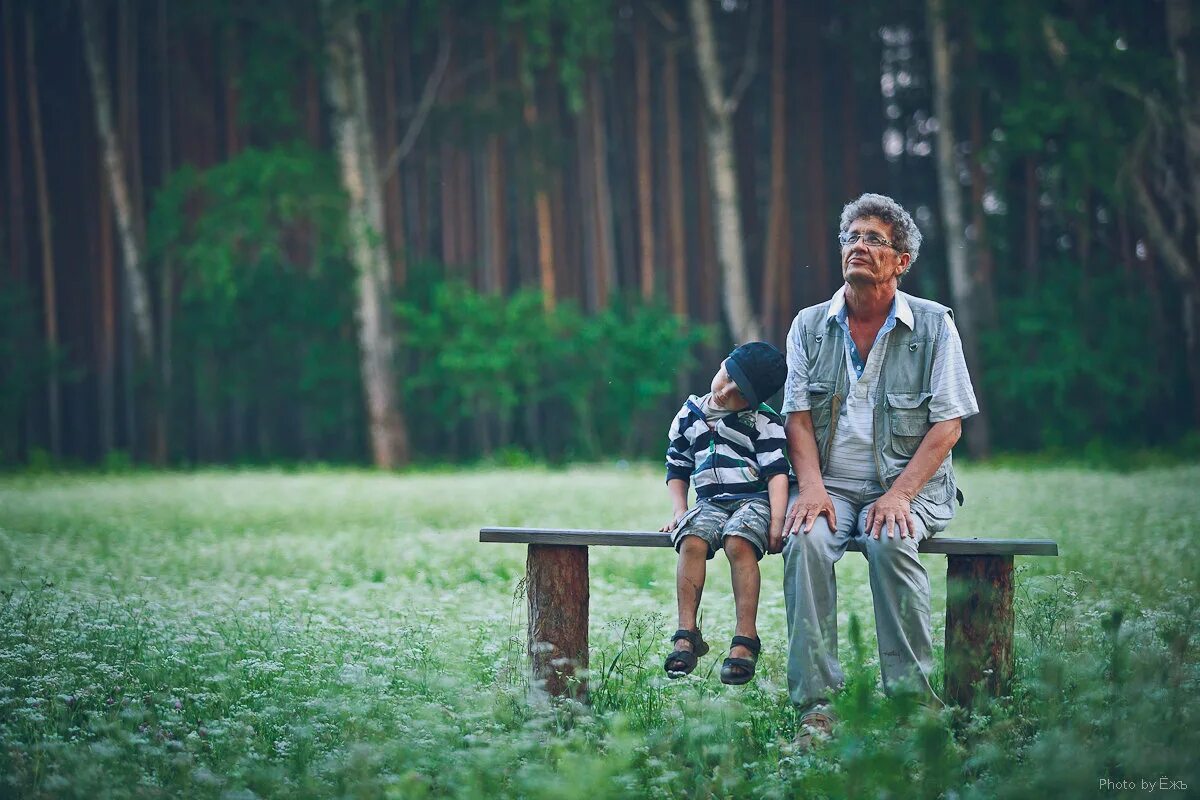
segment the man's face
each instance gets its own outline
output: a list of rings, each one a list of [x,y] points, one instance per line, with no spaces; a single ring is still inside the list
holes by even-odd
[[[892,226],[875,217],[863,217],[852,222],[846,232],[852,235],[858,234],[857,241],[841,246],[842,275],[848,284],[886,284],[899,279],[912,259],[908,253],[901,253],[889,244],[868,245],[866,240],[872,234],[889,243],[894,241]]]

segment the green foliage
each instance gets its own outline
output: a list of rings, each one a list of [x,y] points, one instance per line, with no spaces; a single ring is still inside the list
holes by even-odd
[[[677,374],[685,374],[695,364],[694,350],[708,333],[672,315],[660,306],[617,306],[588,317],[566,302],[550,313],[543,311],[540,294],[526,289],[508,297],[476,292],[464,283],[442,282],[414,291],[396,305],[403,346],[413,365],[402,380],[407,407],[444,437],[470,419],[482,417],[509,426],[519,406],[562,408],[571,420],[556,421],[554,427],[572,434],[564,446],[571,452],[589,457],[634,449],[641,426],[667,422],[653,416],[673,390]],[[526,431],[528,445],[536,450],[535,431]]]
[[[528,44],[525,61],[522,65],[523,80],[527,87],[532,85],[534,70],[544,69],[553,64],[557,65],[559,77],[566,91],[570,107],[577,112],[583,106],[583,83],[587,62],[605,61],[610,57],[613,37],[613,6],[603,0],[506,0],[503,13],[505,20],[522,31]]]
[[[1000,449],[1077,448],[1101,437],[1117,443],[1160,441],[1179,435],[1170,422],[1183,416],[1171,406],[1170,371],[1161,361],[1163,354],[1159,350],[1161,316],[1143,287],[1113,271],[1095,270],[1085,277],[1073,262],[1062,259],[1046,265],[1046,277],[1036,291],[1000,301],[998,326],[981,336],[983,366],[973,371],[990,401],[994,428],[1004,434],[995,439]],[[1095,315],[1102,302],[1103,315]]]
[[[33,303],[27,288],[5,276],[0,276],[0,420],[10,421],[20,419],[50,370],[54,356],[45,345],[37,330]],[[7,423],[0,432],[0,464],[16,463],[18,457],[15,430]]]
[[[302,145],[265,150],[248,149],[235,158],[202,173],[186,167],[172,176],[158,195],[148,224],[152,256],[161,273],[169,263],[180,274],[181,300],[175,335],[176,359],[199,366],[201,402],[216,404],[232,402],[258,410],[262,432],[297,421],[312,439],[330,443],[325,453],[356,457],[360,411],[356,349],[353,324],[354,270],[347,258],[344,236],[345,206],[332,159]],[[279,456],[268,445],[268,449],[259,457]]]

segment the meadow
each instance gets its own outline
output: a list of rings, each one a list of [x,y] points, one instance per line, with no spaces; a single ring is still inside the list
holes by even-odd
[[[948,534],[1053,538],[1061,544],[1059,558],[1018,558],[1017,678],[1013,695],[972,714],[957,708],[935,713],[880,694],[865,560],[852,552],[838,567],[843,658],[850,677],[836,704],[843,721],[840,737],[815,754],[789,754],[795,719],[786,697],[781,558],[765,559],[759,628],[765,646],[756,680],[747,687],[724,687],[716,675],[733,620],[727,565],[712,561],[702,611],[705,636],[717,645],[692,677],[669,682],[660,668],[673,624],[674,554],[667,550],[596,548],[591,553],[591,705],[547,703],[530,693],[525,658],[524,547],[477,543],[484,524],[657,530],[669,508],[659,469],[652,465],[463,470],[390,475],[338,470],[0,476],[0,797],[523,797],[1085,797],[1146,793],[1115,788],[1145,781],[1175,797],[1200,791],[1200,600],[1200,464],[1121,473],[1049,466],[968,467],[959,471],[967,502]],[[924,556],[933,581],[935,642],[942,642],[945,558]]]

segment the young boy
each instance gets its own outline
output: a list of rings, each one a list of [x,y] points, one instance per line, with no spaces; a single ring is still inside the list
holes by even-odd
[[[709,648],[695,625],[706,573],[706,562],[722,547],[730,563],[736,615],[736,634],[720,674],[725,684],[744,684],[752,679],[761,645],[755,629],[760,586],[759,561],[766,552],[780,553],[788,493],[789,470],[782,417],[763,402],[782,387],[787,371],[785,355],[767,342],[752,342],[735,348],[712,379],[711,392],[702,397],[690,396],[672,422],[666,459],[668,490],[673,503],[673,517],[661,530],[670,533],[679,557],[677,569],[678,628],[672,639],[674,649],[663,666],[672,679],[690,673]],[[688,511],[689,479],[696,489],[697,505]]]

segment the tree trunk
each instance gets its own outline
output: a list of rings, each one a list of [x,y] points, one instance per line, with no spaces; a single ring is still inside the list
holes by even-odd
[[[555,247],[550,202],[545,183],[547,179],[542,161],[537,151],[539,146],[536,140],[538,122],[536,75],[524,88],[524,120],[531,133],[535,134],[533,161],[533,174],[536,188],[534,200],[537,240],[537,257],[543,306],[548,313],[555,309],[557,294],[555,267]],[[518,33],[518,48],[523,51],[524,40]],[[518,63],[524,57],[519,54]]]
[[[715,233],[712,219],[714,203],[712,197],[709,161],[705,147],[695,147],[696,169],[697,220],[696,231],[698,241],[696,250],[700,268],[699,293],[699,316],[706,324],[714,325],[719,322],[721,312],[719,295],[720,277],[716,250]],[[706,114],[702,98],[698,98],[695,108],[696,131],[703,130]],[[724,356],[725,348],[718,345],[716,349]]]
[[[102,458],[110,453],[116,445],[115,362],[116,356],[116,324],[114,254],[112,237],[113,215],[110,196],[101,178],[97,185],[99,189],[98,212],[100,259],[100,318],[98,394],[100,451]]]
[[[82,0],[83,33],[86,58],[92,91],[98,131],[103,148],[106,175],[116,217],[123,258],[123,266],[129,290],[128,295],[142,360],[148,365],[154,365],[155,342],[148,287],[143,267],[141,244],[137,233],[141,226],[136,219],[122,156],[113,121],[112,103],[106,64],[101,48],[102,27],[98,18],[95,0]]]
[[[776,329],[780,314],[787,311],[780,293],[781,276],[788,267],[790,228],[788,221],[788,191],[786,149],[786,128],[787,110],[785,86],[786,82],[786,8],[784,0],[774,0],[771,81],[771,150],[769,215],[763,272],[761,306],[765,331],[779,342],[783,338]]]
[[[159,367],[160,395],[156,409],[158,434],[156,438],[158,449],[155,455],[155,463],[166,464],[169,454],[169,422],[173,401],[172,391],[173,377],[172,346],[173,314],[175,299],[175,281],[172,259],[168,256],[162,261],[160,285]],[[171,74],[172,63],[167,21],[167,0],[160,0],[158,7],[158,67],[160,110],[160,180],[165,181],[172,171]]]
[[[988,240],[986,211],[984,205],[986,190],[986,177],[983,165],[984,146],[982,91],[977,78],[972,83],[969,94],[970,132],[970,161],[972,220],[974,235],[974,254],[976,266],[973,288],[980,326],[991,328],[996,322],[996,306],[994,286],[994,256]],[[965,39],[969,73],[978,77],[979,70],[976,39],[974,29],[975,21],[970,18],[967,22],[968,29]]]
[[[613,225],[612,196],[608,167],[608,139],[605,124],[604,94],[598,68],[593,64],[587,72],[587,123],[591,128],[588,140],[591,146],[590,161],[592,176],[590,183],[594,191],[594,203],[596,250],[595,256],[597,308],[607,308],[615,286],[615,271],[614,262],[615,240]]]
[[[962,198],[954,156],[953,118],[951,108],[951,67],[943,4],[943,0],[927,0],[927,6],[933,67],[934,114],[938,121],[936,146],[939,195],[947,253],[949,281],[957,312],[955,318],[968,364],[978,372],[982,366],[978,357],[976,313],[973,281],[967,265],[967,254],[962,212]],[[967,444],[973,458],[986,458],[990,451],[987,412],[981,397],[981,413],[972,421]]]
[[[401,166],[397,166],[386,178],[384,188],[387,240],[391,262],[391,281],[396,288],[404,286],[407,276],[407,262]],[[383,63],[383,79],[382,84],[384,123],[384,153],[391,154],[399,145],[398,112],[396,106],[396,67],[395,46],[396,30],[391,13],[384,15],[385,22],[382,33]]]
[[[23,193],[24,186],[23,169],[24,160],[18,123],[20,118],[17,82],[15,21],[13,17],[13,3],[4,3],[4,64],[8,169],[7,173],[9,266],[12,275],[17,282],[23,281],[26,275],[25,212]]]
[[[361,372],[365,391],[371,448],[375,465],[385,469],[403,465],[408,461],[408,442],[398,402],[388,269],[389,260],[383,235],[383,201],[367,100],[361,41],[352,10],[340,7],[336,0],[322,0],[328,61],[326,83],[343,186],[349,198],[348,225],[353,258],[357,271],[357,316]]]
[[[653,196],[651,93],[648,35],[645,9],[637,9],[634,35],[636,180],[639,236],[638,240],[639,284],[643,301],[650,301],[655,293],[655,254]]]
[[[667,209],[667,260],[670,266],[671,307],[674,313],[682,318],[688,314],[688,297],[686,275],[686,264],[687,254],[685,236],[682,156],[680,125],[677,43],[667,42],[664,55],[663,82],[666,146],[665,154],[667,177],[666,193]]]
[[[36,185],[42,260],[43,312],[44,331],[47,345],[53,354],[47,379],[48,421],[51,454],[58,459],[62,454],[61,388],[58,371],[58,322],[56,276],[53,243],[53,229],[47,181],[37,71],[34,22],[32,8],[25,8],[25,22],[26,92],[28,104],[33,163]]]
[[[688,0],[696,57],[707,108],[706,138],[712,173],[718,252],[723,278],[723,293],[726,316],[731,335],[737,343],[761,339],[761,328],[751,306],[744,251],[731,119],[736,108],[736,99],[727,97],[722,85],[722,71],[718,59],[707,0]]]
[[[1028,155],[1023,160],[1024,210],[1024,229],[1023,242],[1025,281],[1027,289],[1033,289],[1040,283],[1039,190],[1036,161],[1032,155]]]
[[[1181,132],[1188,175],[1185,184],[1190,186],[1189,198],[1192,211],[1193,255],[1193,268],[1200,253],[1200,106],[1200,45],[1196,40],[1200,31],[1195,28],[1193,14],[1197,11],[1192,0],[1166,0],[1166,25],[1169,44],[1175,64],[1175,74],[1180,103],[1177,107],[1181,116]]]
[[[503,160],[503,143],[499,134],[493,131],[488,138],[486,148],[486,178],[484,182],[485,232],[485,249],[484,262],[489,277],[487,289],[501,295],[506,294],[508,286],[508,246],[505,224],[505,192]],[[489,99],[494,111],[499,109],[499,76],[495,31],[489,28],[485,34],[485,49],[489,79]]]
[[[811,281],[807,287],[811,294],[801,306],[830,298],[835,286],[834,276],[839,277],[835,285],[840,285],[840,269],[830,245],[834,233],[828,225],[827,205],[829,194],[827,183],[824,132],[826,109],[823,78],[824,74],[820,30],[820,13],[811,0],[804,5],[804,15],[801,21],[802,33],[803,97],[800,116],[805,158],[805,212],[806,253]],[[844,132],[850,138],[857,126]]]

